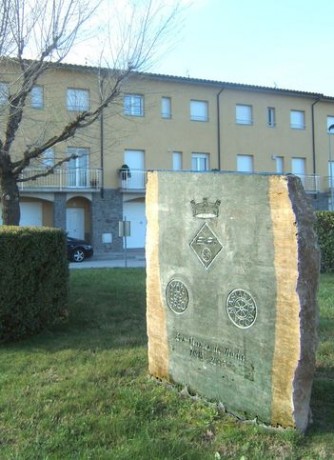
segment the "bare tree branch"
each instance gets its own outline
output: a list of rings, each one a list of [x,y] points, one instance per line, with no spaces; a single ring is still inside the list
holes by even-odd
[[[53,166],[45,168],[45,171],[24,178],[18,177],[16,182],[20,183],[30,181],[34,181],[38,179],[39,178],[49,176],[49,175],[54,173],[59,167],[65,163],[70,161],[79,157],[79,155],[73,154],[56,162]]]
[[[2,203],[4,222],[19,225],[19,191],[16,182],[32,180],[51,174],[64,163],[73,159],[73,155],[66,156],[51,167],[40,173],[22,179],[21,174],[33,161],[41,157],[45,151],[74,137],[78,131],[85,129],[97,120],[106,107],[117,100],[123,83],[131,73],[140,71],[151,62],[159,45],[163,42],[175,23],[179,12],[179,0],[175,0],[175,5],[167,11],[166,5],[174,0],[124,0],[121,6],[126,8],[126,14],[114,17],[115,29],[109,28],[109,39],[108,46],[101,50],[99,66],[91,67],[89,72],[95,72],[96,80],[100,95],[100,100],[93,109],[79,113],[57,130],[57,122],[52,132],[45,129],[44,134],[22,149],[21,159],[16,155],[12,158],[13,145],[22,130],[22,125],[27,117],[26,106],[27,100],[33,89],[43,75],[51,69],[56,69],[85,35],[85,29],[98,11],[103,1],[107,1],[104,6],[109,4],[108,0],[0,0],[0,69],[10,67],[14,80],[9,83],[8,107],[1,109],[3,133],[0,139],[0,195],[7,198]],[[100,65],[103,60],[106,64],[103,70]],[[114,60],[110,66],[111,56]],[[104,58],[103,52],[108,52]]]

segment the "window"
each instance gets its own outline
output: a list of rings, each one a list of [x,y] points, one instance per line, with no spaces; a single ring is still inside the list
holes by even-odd
[[[306,159],[304,158],[294,157],[296,158],[292,158],[292,164],[291,162],[292,169],[291,173],[301,178],[302,182],[304,183],[306,171]]]
[[[172,169],[175,171],[182,170],[182,152],[173,151],[172,164]]]
[[[87,148],[82,148],[70,147],[66,150],[68,155],[78,155],[78,157],[67,162],[68,174],[68,185],[71,187],[86,187],[88,182],[88,178],[89,173],[88,169],[89,151]]]
[[[42,165],[46,168],[50,168],[54,166],[54,161],[55,157],[54,155],[54,151],[51,147],[43,152],[41,159],[42,161]]]
[[[8,102],[9,92],[8,84],[3,82],[0,82],[0,105],[3,105],[7,103]]]
[[[290,127],[293,129],[305,129],[305,114],[303,111],[291,110],[290,115]]]
[[[237,157],[237,171],[240,172],[246,172],[251,173],[254,171],[253,162],[253,156],[251,155],[238,154]]]
[[[171,117],[171,98],[167,97],[162,97],[161,100],[161,117],[163,118],[170,119]]]
[[[329,177],[328,181],[328,185],[331,189],[334,188],[334,161],[328,161],[328,177]]]
[[[268,107],[267,110],[267,122],[269,127],[275,127],[276,125],[276,119],[275,108],[271,107]]]
[[[195,171],[207,171],[209,168],[209,154],[205,153],[193,153],[192,156],[192,170]]]
[[[274,159],[276,164],[276,173],[279,174],[283,174],[284,172],[284,157],[280,156],[273,156]]]
[[[44,93],[43,88],[44,87],[40,86],[35,85],[37,86],[33,86],[30,96],[31,96],[31,107],[38,109],[39,109],[43,108],[44,104]]]
[[[193,121],[199,121],[203,122],[208,121],[208,102],[206,101],[192,100],[190,102],[190,119]]]
[[[84,111],[89,110],[89,92],[88,90],[80,89],[67,89],[67,109],[70,111]]]
[[[144,100],[143,96],[139,95],[131,94],[129,94],[124,96],[124,114],[130,116],[137,116],[139,117],[144,116]]]
[[[252,106],[248,105],[244,105],[238,104],[236,106],[236,123],[239,124],[245,125],[249,125],[253,124],[252,113]]]
[[[334,132],[334,120],[334,116],[327,116],[327,132],[333,134]],[[330,126],[331,128],[333,125],[333,128],[330,129],[330,132],[329,130]]]

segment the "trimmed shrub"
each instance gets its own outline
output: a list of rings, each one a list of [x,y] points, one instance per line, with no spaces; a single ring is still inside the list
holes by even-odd
[[[65,314],[68,294],[69,269],[66,254],[66,237],[64,232],[59,229],[40,227],[23,227],[1,226],[0,231],[0,341],[8,341],[17,340],[37,333],[53,324]]]
[[[334,272],[334,212],[330,211],[316,211],[316,218],[317,216],[315,228],[318,236],[318,243],[320,248],[321,254],[321,272]]]

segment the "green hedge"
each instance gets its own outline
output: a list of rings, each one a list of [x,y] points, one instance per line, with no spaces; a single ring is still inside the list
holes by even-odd
[[[37,333],[56,322],[66,311],[69,272],[66,254],[66,236],[63,230],[43,227],[22,227],[0,226],[0,341],[18,340]]]
[[[330,211],[316,211],[316,218],[317,216],[315,228],[318,236],[318,241],[321,253],[321,272],[334,272],[334,212]]]

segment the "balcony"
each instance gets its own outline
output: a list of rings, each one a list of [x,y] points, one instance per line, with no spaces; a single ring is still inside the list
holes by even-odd
[[[46,176],[40,177],[34,180],[30,180],[17,183],[21,191],[67,191],[76,190],[85,191],[100,190],[102,173],[100,169],[66,168],[60,168],[55,170],[55,172]],[[45,168],[26,168],[23,172],[20,178],[23,179],[37,175],[45,172]]]
[[[299,179],[300,178],[306,193],[316,194],[317,193],[328,193],[330,190],[330,177],[326,176],[312,175],[298,175]],[[334,183],[334,177],[333,179],[333,185]]]
[[[126,192],[144,192],[146,187],[147,171],[141,170],[131,170],[131,175],[123,174],[119,170],[119,187],[121,191]],[[300,178],[306,193],[314,194],[317,193],[328,193],[330,190],[330,177],[325,176],[313,175],[299,175],[299,179]],[[333,188],[334,186],[334,176],[333,178]]]
[[[96,191],[100,189],[102,182],[102,170],[98,168],[93,169],[75,168],[71,169],[67,168],[58,168],[54,173],[46,176],[24,182],[19,182],[18,184],[21,191],[29,191],[40,192],[51,191],[49,192],[78,190],[83,191]],[[118,170],[119,187],[122,192],[133,193],[144,193],[146,188],[147,170],[131,169],[130,174],[123,174]],[[312,175],[299,175],[304,188],[307,193],[330,193],[331,185],[330,177],[326,176]],[[20,175],[23,179],[45,172],[44,168],[28,168]],[[334,176],[333,178],[333,188],[334,186]]]
[[[144,192],[146,187],[147,171],[145,170],[141,170],[131,169],[130,173],[126,172],[118,171],[119,183],[119,187],[121,191],[126,192],[134,192],[132,193]]]

